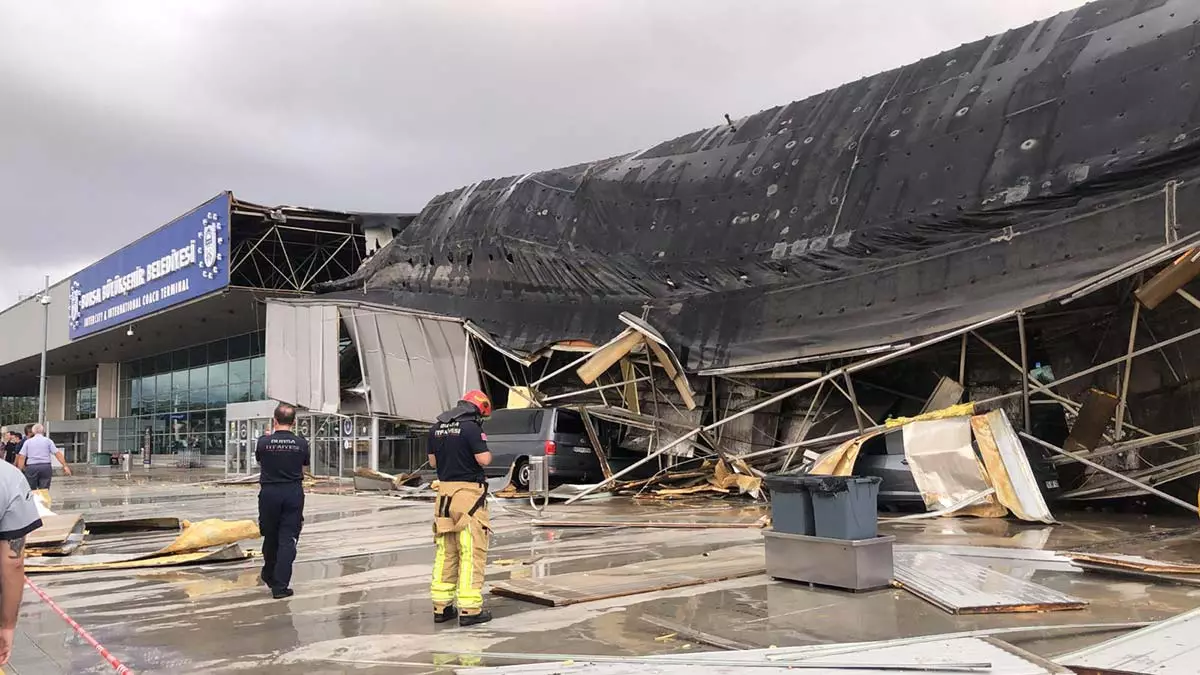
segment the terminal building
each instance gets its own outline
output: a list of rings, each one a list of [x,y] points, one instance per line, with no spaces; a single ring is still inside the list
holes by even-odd
[[[46,348],[46,424],[52,437],[72,463],[102,461],[106,455],[132,454],[134,463],[187,467],[222,466],[231,474],[254,471],[253,441],[267,429],[276,399],[268,397],[267,302],[304,302],[314,284],[346,277],[413,220],[413,215],[338,212],[294,207],[264,207],[223,193],[56,284],[0,312],[0,323],[28,330],[7,330],[0,346],[0,424],[19,427],[36,420],[42,349]],[[346,369],[347,381],[336,368],[327,402],[301,414],[297,430],[312,440],[314,471],[319,475],[348,475],[361,466],[394,471],[425,460],[421,435],[412,433],[408,420],[353,405],[355,385],[362,389],[361,366],[355,362]],[[329,333],[337,355],[355,347],[337,318]],[[281,352],[272,362],[281,371],[302,368]],[[281,382],[294,387],[296,374],[280,372]],[[343,387],[350,390],[348,406],[340,403]],[[291,337],[275,341],[286,347]]]

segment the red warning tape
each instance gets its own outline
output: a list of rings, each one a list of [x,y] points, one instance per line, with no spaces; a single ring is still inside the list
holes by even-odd
[[[25,583],[68,624],[73,628],[80,637],[90,645],[111,665],[115,668],[118,675],[133,675],[133,671],[123,664],[96,640],[81,626],[68,615],[39,587],[26,576]]]

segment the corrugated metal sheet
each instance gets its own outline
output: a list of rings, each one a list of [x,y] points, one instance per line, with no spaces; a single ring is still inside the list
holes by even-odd
[[[1200,608],[1177,616],[1163,622],[1076,652],[1058,657],[1054,660],[1063,665],[1106,669],[1148,675],[1194,675],[1200,671]]]
[[[1088,605],[1086,601],[1031,582],[1024,581],[954,556],[933,552],[897,550],[894,554],[894,575],[896,584],[952,614],[1034,612],[1075,609],[1080,609]]]

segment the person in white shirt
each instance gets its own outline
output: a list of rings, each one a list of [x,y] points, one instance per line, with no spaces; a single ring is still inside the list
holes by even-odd
[[[45,427],[41,424],[34,424],[30,430],[31,434],[22,446],[17,458],[17,468],[22,469],[26,477],[31,490],[49,489],[52,477],[52,458],[56,458],[63,467],[64,473],[70,477],[72,473],[61,450],[45,434]]]

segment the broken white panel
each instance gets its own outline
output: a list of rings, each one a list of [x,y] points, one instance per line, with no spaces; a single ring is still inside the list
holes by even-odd
[[[930,510],[946,509],[980,492],[988,490],[992,487],[986,480],[981,466],[972,446],[970,418],[965,416],[944,419],[914,422],[904,425],[902,430],[905,453],[912,475]],[[986,498],[994,504],[994,497]]]
[[[1200,642],[1196,637],[1200,632],[1200,608],[1131,633],[1054,659],[1057,663],[1069,666],[1102,669],[1147,675],[1193,675],[1200,670]]]
[[[459,322],[373,307],[341,307],[341,315],[358,349],[366,388],[367,407],[372,413],[418,422],[432,423],[440,413],[454,406],[466,390],[480,388],[478,369],[473,355],[467,346],[467,334]]]
[[[1002,461],[1015,497],[1019,503],[1015,505],[1007,505],[1021,520],[1036,521],[1051,524],[1056,522],[1046,502],[1037,477],[1033,470],[1021,440],[1014,429],[1006,412],[1001,408],[986,413],[985,418]]]
[[[337,412],[340,398],[338,364],[338,309],[332,304],[296,304],[268,300],[266,312],[266,379],[265,386],[267,398],[292,404],[309,410],[332,414]]]

